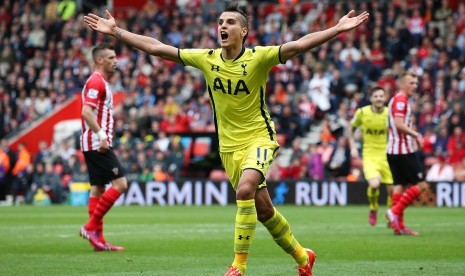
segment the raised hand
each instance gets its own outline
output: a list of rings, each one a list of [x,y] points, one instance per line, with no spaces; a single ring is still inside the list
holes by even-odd
[[[349,13],[340,19],[337,25],[340,29],[342,31],[348,31],[358,26],[368,20],[369,14],[369,13],[365,11],[359,15],[355,17],[355,11],[351,10]]]
[[[84,16],[84,22],[92,29],[102,33],[111,35],[114,34],[117,28],[115,20],[112,16],[108,10],[106,10],[105,13],[107,19],[101,17],[97,15],[90,13],[86,16]]]

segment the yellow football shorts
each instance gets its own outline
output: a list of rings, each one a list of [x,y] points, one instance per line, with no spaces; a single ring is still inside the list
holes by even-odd
[[[369,180],[380,176],[381,180],[381,183],[386,184],[393,184],[393,178],[390,169],[386,154],[379,155],[365,155],[363,158],[363,168],[365,179]]]
[[[263,140],[259,140],[245,148],[232,152],[220,152],[220,156],[225,170],[229,177],[233,188],[236,190],[242,173],[245,169],[254,169],[262,173],[265,180],[270,165],[276,156],[279,148],[277,141]],[[258,189],[266,186],[266,181],[264,180],[258,187]]]

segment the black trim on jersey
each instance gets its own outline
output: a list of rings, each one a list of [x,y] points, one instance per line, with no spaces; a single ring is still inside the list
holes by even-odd
[[[242,45],[242,49],[240,53],[233,61],[233,62],[239,59],[244,53],[246,48],[243,46]],[[224,63],[225,61],[223,58],[222,53],[220,53],[220,56],[223,61]]]
[[[279,62],[282,64],[286,63],[281,60],[281,49],[282,45],[279,46],[278,56]]]
[[[215,128],[216,136],[217,134],[218,143],[219,145],[219,139],[218,126],[216,112],[216,108],[215,103],[211,89],[209,85],[207,85],[208,91],[210,98],[213,111],[213,116]],[[220,147],[218,144],[218,149],[220,149]]]
[[[214,51],[213,49],[212,49],[208,51],[208,55],[212,55]]]
[[[185,66],[185,64],[181,58],[180,54],[180,50],[178,47],[178,57],[182,64]]]
[[[273,131],[266,116],[265,109],[264,92],[263,87],[260,87],[260,106],[261,114],[265,122],[270,138],[271,141],[274,141],[273,136]]]
[[[255,47],[254,47],[251,49],[254,54],[256,50],[255,51]]]

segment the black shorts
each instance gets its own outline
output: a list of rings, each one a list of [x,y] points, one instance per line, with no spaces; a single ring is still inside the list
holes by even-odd
[[[101,186],[105,185],[115,179],[117,179],[125,176],[125,172],[121,164],[111,148],[109,151],[102,153],[95,151],[89,151],[83,152],[86,163],[88,170],[90,182],[91,185],[96,185]]]
[[[418,152],[412,153],[399,155],[387,154],[387,158],[393,178],[395,184],[399,184],[404,186],[417,184],[425,179],[425,175],[423,167],[420,156]]]

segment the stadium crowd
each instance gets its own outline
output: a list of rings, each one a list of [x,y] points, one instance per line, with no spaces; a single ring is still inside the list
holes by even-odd
[[[369,22],[352,32],[344,34],[314,50],[299,56],[273,69],[267,85],[268,108],[276,124],[280,142],[290,155],[288,163],[275,162],[269,174],[270,179],[327,178],[357,180],[362,178],[357,172],[361,163],[351,159],[345,131],[357,107],[367,104],[367,91],[371,86],[380,85],[392,96],[396,89],[396,77],[405,70],[415,71],[421,77],[418,92],[412,102],[417,127],[424,137],[425,164],[430,180],[465,180],[465,18],[465,2],[450,0],[404,1],[301,1],[292,5],[279,1],[250,1],[245,6],[252,25],[246,43],[247,48],[256,45],[276,45],[331,26],[350,9],[370,12]],[[52,111],[75,93],[81,93],[83,83],[92,71],[90,53],[93,46],[109,39],[88,29],[82,21],[84,4],[80,1],[4,0],[0,5],[0,105],[1,171],[0,184],[7,193],[23,194],[30,203],[37,188],[44,188],[56,203],[63,202],[70,181],[86,182],[87,172],[78,147],[66,140],[54,147],[41,141],[41,150],[34,156],[28,153],[26,145],[21,145],[16,152],[10,149],[6,138]],[[115,108],[115,148],[121,161],[127,168],[129,181],[167,180],[190,175],[179,135],[192,132],[214,132],[212,113],[204,81],[200,73],[194,69],[149,56],[115,41],[119,69],[110,81],[112,90],[126,93],[125,102]],[[178,1],[176,6],[159,6],[156,1],[148,0],[142,10],[128,9],[114,11],[118,21],[125,29],[154,37],[179,48],[217,48],[217,18],[223,6],[213,1]],[[101,15],[104,6],[86,7]],[[340,150],[346,154],[335,155]]]

